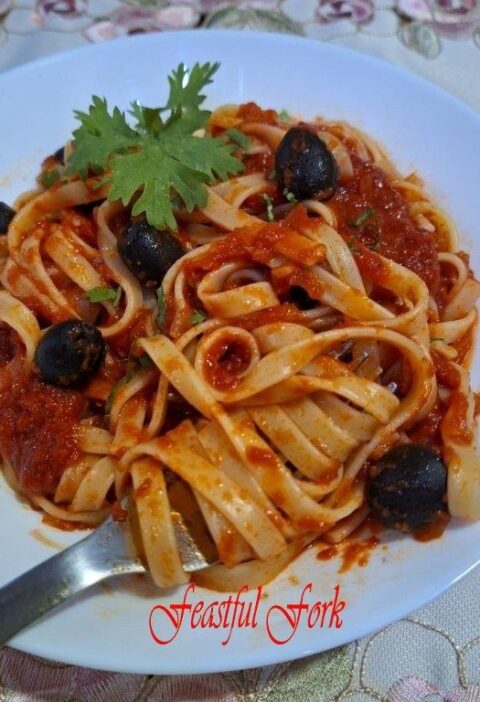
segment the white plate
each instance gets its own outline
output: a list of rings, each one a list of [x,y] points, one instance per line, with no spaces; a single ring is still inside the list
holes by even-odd
[[[479,226],[478,197],[480,138],[480,118],[461,103],[427,83],[388,64],[330,45],[284,36],[223,31],[193,31],[130,38],[54,56],[0,76],[1,112],[0,199],[7,202],[31,184],[41,159],[61,145],[74,127],[72,109],[86,109],[92,94],[105,95],[111,103],[125,106],[136,98],[147,104],[160,104],[166,93],[166,74],[180,62],[221,61],[221,68],[209,93],[209,105],[254,100],[265,106],[282,107],[311,116],[318,114],[350,121],[381,141],[404,172],[415,167],[425,178],[431,193],[446,207],[458,224],[463,245],[472,255],[473,267],[480,272],[480,243],[474,239]],[[106,592],[98,587],[15,638],[13,645],[19,649],[53,659],[91,667],[139,673],[192,673],[221,671],[265,665],[329,649],[372,632],[404,616],[441,593],[480,561],[480,524],[450,526],[442,539],[424,545],[394,534],[386,549],[378,548],[367,566],[339,576],[337,563],[316,561],[314,551],[305,554],[270,586],[255,629],[234,630],[230,644],[222,646],[223,630],[183,628],[171,645],[158,647],[149,635],[148,612],[155,602],[171,603],[181,599],[184,589],[163,593],[147,586],[141,579],[119,581]],[[67,534],[40,525],[40,515],[19,503],[2,481],[0,485],[0,586],[55,552],[31,536],[36,527],[56,542],[67,545],[82,536]],[[307,601],[329,598],[337,582],[347,603],[341,629],[323,629],[301,626],[288,644],[280,646],[269,641],[264,623],[266,609],[275,603],[296,602],[304,585],[311,581],[314,588]],[[218,598],[205,590],[197,596],[210,602]],[[477,385],[480,363],[477,356],[473,385]]]

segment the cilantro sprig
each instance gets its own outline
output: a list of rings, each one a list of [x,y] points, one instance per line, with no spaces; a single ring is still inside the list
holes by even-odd
[[[87,112],[74,112],[81,125],[73,132],[73,151],[67,161],[66,175],[78,174],[83,180],[93,173],[102,176],[100,183],[109,186],[108,200],[119,200],[126,206],[133,202],[132,211],[133,216],[144,214],[150,224],[159,228],[177,229],[177,224],[174,215],[174,202],[181,201],[189,212],[195,207],[205,207],[208,197],[206,186],[219,178],[223,180],[243,170],[243,163],[234,156],[235,144],[207,134],[200,138],[195,133],[205,128],[211,112],[201,108],[206,98],[202,91],[209,84],[219,67],[218,63],[194,64],[190,72],[182,63],[169,76],[169,95],[166,105],[158,108],[144,107],[137,103],[132,103],[130,112],[133,124],[117,106],[110,112],[106,99],[94,96]]]

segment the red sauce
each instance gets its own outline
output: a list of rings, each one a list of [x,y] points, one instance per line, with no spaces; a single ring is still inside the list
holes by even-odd
[[[356,541],[347,544],[342,553],[342,565],[338,573],[344,573],[351,569],[355,564],[361,567],[365,567],[368,563],[371,554],[375,547],[380,543],[378,538],[375,536],[371,536],[361,541]]]
[[[252,173],[261,173],[267,176],[274,170],[274,155],[270,152],[259,153],[245,156],[243,160],[244,168],[244,175],[248,175]],[[263,206],[262,210],[265,210],[265,201],[260,201]]]
[[[408,432],[409,437],[413,443],[424,445],[436,449],[440,449],[442,445],[441,430],[441,424],[445,415],[446,407],[440,403],[438,399],[436,403],[431,411],[424,420],[414,425],[413,429]]]
[[[44,495],[53,493],[66,467],[79,456],[77,437],[78,420],[86,402],[79,392],[45,384],[33,375],[29,376],[18,378],[0,393],[0,450],[10,464],[20,484],[25,490]]]
[[[450,404],[447,412],[442,422],[442,430],[449,438],[449,440],[456,444],[467,445],[471,444],[473,439],[472,430],[467,419],[468,403],[467,399],[463,393],[458,390],[454,390],[451,395]]]
[[[452,389],[458,388],[460,380],[458,372],[452,365],[449,360],[439,353],[432,351],[432,358],[435,367],[437,379],[440,384]]]
[[[338,546],[331,546],[326,548],[322,548],[317,554],[316,559],[323,561],[333,560],[338,554],[339,550]]]
[[[232,320],[232,323],[247,330],[251,330],[263,325],[275,323],[294,323],[307,325],[309,321],[297,308],[294,304],[288,303],[283,303],[278,305],[253,312],[242,317],[238,317]]]
[[[119,522],[123,522],[127,521],[128,517],[128,511],[124,509],[119,501],[115,501],[112,507],[112,516],[113,520]]]
[[[0,367],[4,366],[12,360],[21,347],[21,343],[19,338],[15,331],[5,323],[0,323]]]
[[[411,217],[409,203],[390,183],[387,175],[370,163],[365,163],[353,154],[351,156],[354,168],[353,178],[339,185],[335,193],[328,203],[336,214],[339,231],[346,241],[354,243],[359,242],[369,248],[373,248],[381,254],[409,268],[421,277],[434,295],[439,288],[440,274],[434,235],[421,229]],[[369,209],[374,211],[373,216],[367,217],[359,226],[353,226]]]
[[[204,271],[215,270],[225,263],[233,261],[253,261],[264,264],[268,264],[280,254],[303,262],[312,263],[324,257],[325,250],[323,246],[301,238],[297,228],[287,216],[284,220],[255,225],[238,229],[232,232],[229,236],[215,242],[205,254],[183,264],[183,269],[187,279],[195,278],[199,270]],[[300,210],[303,208],[294,208]]]
[[[259,465],[263,467],[270,468],[277,468],[277,459],[275,455],[271,450],[259,447],[253,446],[248,448],[246,452],[246,456],[247,460],[254,464]]]
[[[257,122],[273,124],[277,124],[278,116],[276,111],[272,109],[263,110],[254,102],[248,102],[239,106],[237,116],[245,121]]]
[[[42,523],[60,530],[69,532],[71,531],[91,529],[93,526],[82,522],[65,520],[54,517],[48,514],[44,514],[42,518]]]
[[[250,351],[238,340],[233,337],[229,338],[222,336],[208,348],[208,352],[205,359],[205,376],[210,385],[220,391],[225,391],[234,389],[240,381],[240,374],[246,370],[250,362]]]
[[[426,525],[420,529],[416,530],[413,534],[416,541],[423,542],[428,542],[435,539],[440,538],[443,534],[450,519],[450,516],[444,512],[440,512],[436,520],[431,523]]]

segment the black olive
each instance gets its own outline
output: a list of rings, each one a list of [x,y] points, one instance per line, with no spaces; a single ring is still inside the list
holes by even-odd
[[[445,509],[445,497],[447,478],[447,470],[439,455],[427,447],[415,444],[403,444],[390,450],[371,468],[367,486],[367,499],[374,516],[386,526],[406,531],[415,531],[434,521],[441,510]]]
[[[129,225],[120,235],[118,241],[118,249],[122,259],[130,270],[143,285],[158,287],[162,282],[164,277],[168,270],[185,252],[179,240],[167,231],[160,231],[143,220]]]
[[[56,150],[53,154],[53,158],[59,163],[63,165],[64,164],[65,156],[65,150],[63,146]]]
[[[15,211],[5,203],[0,201],[0,234],[6,234],[10,223],[14,217],[16,213]]]
[[[99,369],[104,359],[106,351],[106,344],[99,330],[94,326],[77,319],[62,322],[49,328],[38,344],[35,355],[35,364],[43,380],[48,383],[61,386],[77,386],[91,378]]]
[[[300,127],[292,127],[286,133],[278,146],[275,158],[275,170],[281,190],[288,190],[298,199],[308,198],[315,195],[322,199],[330,196],[333,192],[337,183],[338,169],[334,156],[320,137],[308,128]]]

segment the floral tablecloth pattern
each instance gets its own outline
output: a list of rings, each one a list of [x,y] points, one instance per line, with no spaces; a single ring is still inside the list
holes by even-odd
[[[210,702],[459,702],[480,702],[480,571],[470,575],[435,602],[405,620],[360,641],[326,653],[277,666],[206,676],[148,676],[107,673],[49,662],[5,648],[0,650],[0,702],[187,702],[204,700]],[[436,82],[480,111],[480,0],[255,0],[234,2],[211,0],[0,0],[0,71],[60,50],[141,32],[164,31],[196,27],[228,27],[294,33],[355,48],[397,63]]]
[[[349,46],[403,65],[436,82],[480,109],[480,86],[477,79],[480,69],[480,0],[240,0],[236,2],[223,0],[0,0],[0,70],[63,49],[137,33],[199,27],[232,27],[301,34],[313,38]]]

